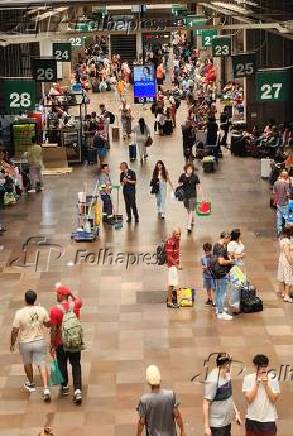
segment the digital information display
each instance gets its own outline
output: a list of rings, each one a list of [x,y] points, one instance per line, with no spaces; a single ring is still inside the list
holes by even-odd
[[[134,103],[153,103],[155,99],[156,95],[156,83],[154,71],[154,65],[135,65],[134,68]]]

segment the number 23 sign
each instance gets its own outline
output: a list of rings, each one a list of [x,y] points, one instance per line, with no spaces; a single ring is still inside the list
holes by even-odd
[[[35,103],[35,85],[34,81],[30,80],[5,80],[4,85],[4,92],[5,110],[9,113],[21,113],[30,110],[34,109]]]
[[[269,70],[258,71],[256,75],[256,87],[257,101],[260,102],[272,101],[279,102],[287,102],[288,98],[289,74],[287,69],[279,69],[277,70],[273,69]]]

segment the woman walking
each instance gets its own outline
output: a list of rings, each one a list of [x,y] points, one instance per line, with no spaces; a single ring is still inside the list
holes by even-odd
[[[187,211],[187,230],[189,235],[192,231],[193,221],[193,214],[195,210],[196,206],[197,196],[197,186],[201,183],[196,173],[197,169],[191,164],[187,164],[184,168],[184,171],[178,180],[179,186],[181,186],[183,190],[183,198],[184,206]]]
[[[140,160],[140,163],[143,164],[144,158],[146,158],[147,157],[146,148],[145,146],[146,142],[150,136],[150,132],[149,128],[146,124],[144,118],[140,118],[137,125],[134,127],[135,141],[136,144],[138,148]]]
[[[172,183],[169,177],[169,174],[162,160],[158,160],[154,168],[153,173],[152,179],[150,184],[152,188],[152,193],[156,195],[158,215],[162,220],[165,218],[165,207],[167,192],[167,183],[169,184],[172,190],[174,190]]]
[[[122,104],[120,107],[121,118],[121,122],[123,129],[123,139],[126,139],[126,135],[129,139],[130,138],[131,130],[131,110],[129,105],[127,104],[125,98],[122,102]]]
[[[293,299],[290,296],[289,291],[290,293],[290,287],[293,283],[293,263],[292,250],[290,242],[290,238],[292,235],[292,231],[291,227],[285,227],[280,238],[280,250],[278,270],[278,280],[280,283],[280,293],[283,298],[284,302],[293,303]]]

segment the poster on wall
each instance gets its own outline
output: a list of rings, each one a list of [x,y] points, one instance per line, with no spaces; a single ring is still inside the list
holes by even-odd
[[[134,65],[134,103],[153,103],[155,99],[156,95],[156,85],[155,74],[153,65]]]

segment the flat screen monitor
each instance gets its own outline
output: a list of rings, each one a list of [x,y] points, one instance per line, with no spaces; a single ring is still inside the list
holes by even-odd
[[[153,103],[155,99],[156,95],[157,86],[156,85],[155,74],[153,65],[134,65],[134,103]]]

